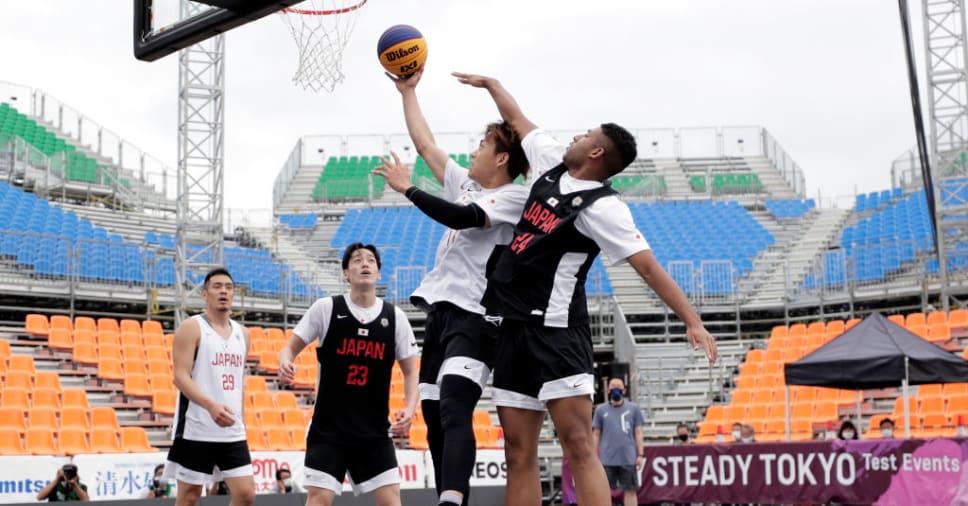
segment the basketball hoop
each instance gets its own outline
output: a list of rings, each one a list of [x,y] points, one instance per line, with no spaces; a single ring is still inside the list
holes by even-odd
[[[305,89],[317,92],[324,90],[331,92],[344,78],[341,68],[342,53],[354,28],[360,10],[367,0],[306,0],[307,8],[286,8],[279,11],[290,30],[299,51],[298,69],[292,78],[293,82]]]

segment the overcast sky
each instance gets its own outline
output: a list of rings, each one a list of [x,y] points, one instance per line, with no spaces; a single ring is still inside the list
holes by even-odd
[[[344,53],[345,81],[331,94],[305,92],[290,83],[298,53],[283,21],[274,15],[228,33],[226,40],[226,207],[269,210],[273,181],[299,137],[312,134],[385,134],[406,132],[398,93],[382,74],[376,55],[376,40],[386,27],[403,22],[419,28],[428,40],[429,60],[418,94],[433,130],[475,132],[499,116],[485,92],[460,85],[448,74],[454,70],[488,74],[500,78],[535,123],[553,130],[585,129],[605,121],[614,121],[632,129],[743,125],[765,126],[805,172],[809,196],[847,196],[890,186],[890,161],[915,144],[897,4],[882,0],[422,0],[418,1],[368,0]],[[133,59],[131,0],[7,0],[0,3],[0,80],[42,89],[170,165],[175,167],[178,75],[175,55],[149,64]],[[913,24],[920,35],[920,2],[916,2]]]

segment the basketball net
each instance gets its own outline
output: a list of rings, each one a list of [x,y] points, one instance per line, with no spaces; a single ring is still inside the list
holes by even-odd
[[[286,8],[279,12],[288,27],[299,50],[299,64],[292,80],[304,89],[319,92],[323,90],[331,92],[345,77],[341,69],[342,54],[353,30],[360,10],[367,0],[306,0],[297,8]]]

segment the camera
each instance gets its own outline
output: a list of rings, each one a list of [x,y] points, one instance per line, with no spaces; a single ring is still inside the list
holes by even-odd
[[[73,480],[77,478],[77,473],[78,469],[76,465],[70,464],[65,464],[62,468],[64,479],[65,481],[69,481]]]
[[[156,478],[152,482],[152,486],[151,488],[156,498],[157,497],[165,497],[167,494],[167,483],[166,483]]]

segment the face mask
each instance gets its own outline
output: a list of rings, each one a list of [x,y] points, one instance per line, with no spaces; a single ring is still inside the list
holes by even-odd
[[[741,440],[741,432],[738,430],[734,431],[733,430],[731,434],[734,439],[734,440],[739,441]]]
[[[844,439],[853,439],[855,435],[854,431],[847,430],[842,433]]]
[[[747,443],[751,443],[753,440],[753,438],[751,437],[741,437],[741,442]]]
[[[292,479],[290,478],[288,478],[284,480],[283,481],[284,486],[288,488],[291,487],[292,487]]]
[[[622,398],[622,389],[618,388],[613,388],[609,390],[609,397],[611,400],[616,402],[621,400]]]
[[[677,436],[680,441],[684,442],[688,441],[689,437],[689,434],[678,434]]]
[[[885,438],[892,438],[893,436],[893,429],[887,428],[883,429],[881,429],[882,436]]]

